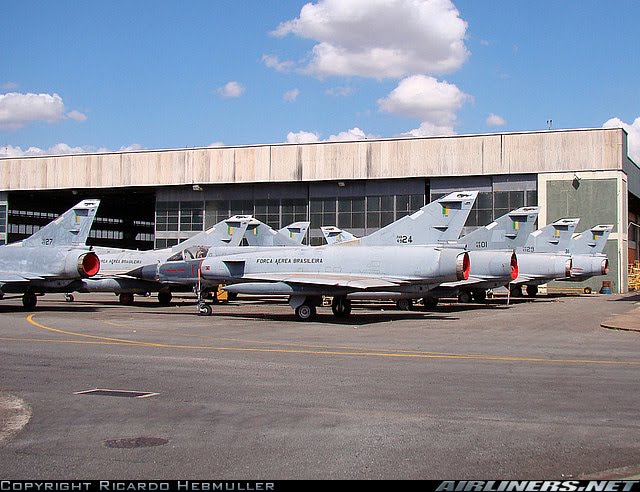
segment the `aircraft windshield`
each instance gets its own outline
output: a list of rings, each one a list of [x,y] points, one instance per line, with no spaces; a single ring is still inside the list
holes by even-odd
[[[187,248],[175,254],[167,259],[167,261],[180,261],[198,259],[205,258],[209,248],[205,247],[194,246],[194,247]]]

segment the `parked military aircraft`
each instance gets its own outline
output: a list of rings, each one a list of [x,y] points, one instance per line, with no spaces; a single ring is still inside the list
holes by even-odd
[[[613,229],[614,225],[597,225],[573,238],[570,243],[569,250],[572,260],[571,277],[564,280],[581,281],[587,280],[593,276],[607,275],[609,271],[609,266],[608,257],[602,253],[610,234]]]
[[[250,222],[245,233],[245,237],[249,246],[258,246],[262,247],[279,246],[300,246],[306,236],[310,223],[309,221],[296,222],[276,231],[266,224],[254,218]]]
[[[93,277],[100,269],[100,261],[96,253],[90,250],[85,244],[99,205],[100,200],[83,200],[72,208],[28,238],[21,241],[0,247],[0,293],[23,294],[22,299],[23,306],[27,309],[33,309],[37,303],[37,295],[52,292],[67,292],[83,278]]]
[[[323,296],[333,296],[332,311],[337,316],[345,316],[351,313],[351,303],[347,296],[352,292],[398,291],[410,293],[417,297],[443,282],[468,278],[469,272],[469,255],[459,248],[424,246],[374,246],[354,245],[342,247],[287,248],[281,252],[270,251],[206,258],[201,265],[201,278],[232,284],[225,287],[228,292],[270,295],[290,295],[289,302],[299,320],[308,320],[315,316],[317,306],[321,305]],[[206,305],[201,309],[210,310],[210,306]]]
[[[539,207],[521,207],[500,217],[490,224],[475,230],[456,241],[469,249],[472,268],[468,280],[449,283],[444,283],[423,299],[424,307],[432,307],[436,305],[439,297],[448,297],[457,295],[459,302],[466,303],[472,300],[485,301],[487,290],[507,284],[517,278],[519,273],[519,262],[520,254],[516,255],[515,251],[524,245],[533,231],[539,212]]]
[[[515,248],[523,245],[532,231],[539,212],[539,207],[523,207],[506,214],[490,224],[475,231],[459,239],[455,237],[456,231],[451,228],[449,237],[451,241],[464,246],[469,250],[471,265],[469,279],[444,283],[432,290],[422,299],[425,307],[435,307],[439,297],[458,296],[460,302],[470,302],[472,294],[477,301],[486,298],[486,290],[506,284],[517,277],[518,273],[517,257],[514,253]],[[323,232],[328,243],[335,244],[340,241],[354,241],[358,239],[349,233],[335,227],[324,227]],[[397,304],[400,309],[410,309],[413,300],[400,293],[390,294],[386,297],[398,299]],[[368,294],[349,294],[353,298],[373,298]],[[462,229],[461,225],[457,231],[458,235]],[[419,241],[426,238],[415,238]],[[427,242],[435,238],[427,238]]]
[[[518,277],[510,283],[511,294],[515,296],[523,296],[522,287],[526,285],[526,291],[529,296],[536,296],[539,285],[555,279],[561,279],[571,276],[572,260],[569,251],[570,242],[574,231],[579,221],[577,218],[559,219],[551,224],[530,234],[525,245],[517,250],[519,268]]]
[[[204,258],[209,247],[222,244],[228,246],[235,246],[239,245],[245,234],[247,227],[251,220],[251,216],[234,216],[219,223],[171,248],[145,251],[104,248],[95,248],[100,257],[101,265],[101,273],[100,278],[85,279],[76,291],[85,293],[90,292],[113,292],[117,294],[122,304],[128,305],[134,303],[134,294],[143,295],[152,292],[158,292],[158,301],[163,305],[167,305],[171,302],[172,294],[170,287],[161,284],[150,279],[139,279],[135,273],[145,267],[155,269],[170,258],[190,259],[199,258]]]
[[[430,204],[410,216],[404,217],[367,237],[358,239],[358,242],[349,246],[372,246],[389,244],[410,247],[417,241],[436,244],[449,238],[459,236],[470,210],[477,195],[477,191],[453,193]],[[164,283],[187,284],[200,283],[199,292],[219,283],[204,274],[198,276],[200,262],[188,261],[181,262],[169,261],[156,269],[148,268],[141,272],[140,278],[156,280]],[[263,248],[246,247],[236,248],[217,248],[209,248],[208,259],[231,254],[241,254],[278,252],[279,254],[290,249],[281,247]],[[426,288],[422,287],[418,290],[410,289],[395,289],[389,296],[415,297],[416,292],[425,292]],[[242,290],[248,293],[251,286],[245,286],[238,290],[224,287],[230,294],[237,294]],[[269,295],[269,285],[262,285],[257,288],[262,295]],[[211,309],[203,303],[199,303],[204,315]],[[282,295],[280,287],[276,287],[273,295]],[[275,244],[283,244],[282,240],[271,242]],[[373,296],[380,295],[373,292],[377,289],[370,289]],[[316,248],[304,247],[303,249],[315,250]],[[354,289],[360,293],[366,289]],[[298,246],[292,250],[296,251],[301,248]],[[340,244],[340,249],[348,246]],[[350,299],[346,299],[348,304],[350,309]],[[252,232],[247,232],[247,236],[251,236]]]

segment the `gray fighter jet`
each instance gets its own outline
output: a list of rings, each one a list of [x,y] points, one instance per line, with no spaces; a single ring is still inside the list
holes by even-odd
[[[429,244],[436,244],[440,241],[459,236],[471,208],[477,195],[477,191],[453,193],[428,205],[410,216],[404,217],[367,237],[358,239],[355,243],[339,245],[335,247],[341,249],[353,246],[384,246],[390,244],[397,246],[412,247],[419,241]],[[223,281],[234,283],[234,279],[219,279],[206,273],[204,265],[199,271],[200,263],[192,261],[178,262],[169,261],[156,269],[148,268],[142,271],[140,277],[170,284],[196,283],[200,285],[196,290],[201,292]],[[254,253],[269,254],[279,254],[290,249],[295,252],[302,248],[285,248],[279,246],[273,247],[210,248],[206,262],[216,257],[232,254],[250,254]],[[282,287],[266,284],[258,286],[244,285],[238,289],[224,287],[230,294],[249,293],[255,287],[260,295],[283,295]],[[389,296],[414,297],[428,290],[424,286],[417,289],[393,289]],[[350,299],[344,299],[338,294],[334,309],[350,312]],[[380,289],[367,289],[357,288],[352,291],[362,293],[366,291],[380,299],[380,294],[376,294]],[[202,315],[210,313],[210,307],[202,302],[199,304]],[[460,255],[462,248],[458,247],[456,256]],[[270,244],[282,244],[281,239]],[[302,249],[315,250],[318,248],[304,247]],[[362,249],[360,253],[365,254],[370,250]],[[285,294],[293,294],[285,288]],[[347,304],[347,308],[335,307]],[[192,275],[200,271],[203,275]],[[246,236],[251,236],[253,232],[248,232]],[[314,312],[316,306],[311,306]]]
[[[85,244],[99,205],[99,200],[84,200],[24,240],[0,247],[0,294],[22,294],[22,304],[27,309],[33,309],[37,303],[37,295],[54,292],[67,292],[82,279],[96,275],[100,269],[100,261],[96,253],[90,250]]]
[[[225,287],[228,292],[269,295],[289,295],[289,302],[299,320],[308,320],[315,316],[317,306],[321,305],[323,296],[333,296],[332,311],[337,316],[347,316],[351,310],[351,303],[347,296],[354,292],[396,291],[410,293],[416,298],[443,282],[469,278],[469,256],[464,250],[457,248],[422,246],[375,246],[354,245],[342,247],[323,246],[314,248],[286,248],[281,251],[268,251],[207,258],[201,263],[201,278],[232,284]]]
[[[506,284],[517,277],[518,267],[517,258],[513,250],[523,245],[532,231],[539,212],[539,207],[522,207],[506,214],[490,224],[475,231],[459,239],[455,235],[460,233],[462,227],[450,230],[449,240],[465,247],[469,250],[471,269],[468,279],[444,283],[429,292],[423,299],[425,307],[435,307],[440,297],[458,296],[459,302],[471,302],[472,295],[476,300],[483,301],[486,296],[486,290]],[[323,232],[329,244],[358,240],[353,235],[335,227],[325,227]],[[401,293],[390,293],[386,298],[397,299],[397,306],[401,309],[409,309],[414,301]],[[372,299],[374,294],[350,294],[350,298]],[[415,237],[419,241],[431,241],[439,237],[432,236],[428,238]],[[418,244],[430,244],[426,242]]]
[[[563,279],[571,276],[572,260],[569,251],[571,238],[579,221],[577,218],[559,219],[551,224],[530,234],[526,244],[517,250],[519,270],[517,278],[510,283],[511,294],[518,297],[523,295],[522,287],[526,285],[527,294],[532,297],[537,294],[539,285],[555,279]]]
[[[104,248],[95,248],[101,260],[101,273],[99,278],[85,279],[75,291],[86,293],[91,292],[112,292],[118,295],[122,304],[129,305],[134,302],[134,294],[143,295],[153,292],[158,292],[158,301],[163,305],[168,305],[172,298],[171,286],[161,284],[151,279],[142,279],[135,273],[146,267],[154,269],[171,258],[183,260],[187,259],[204,258],[208,249],[215,245],[237,246],[242,240],[252,216],[234,216],[219,223],[171,248],[145,251]]]
[[[594,276],[607,275],[609,272],[609,266],[608,257],[602,253],[610,234],[613,229],[614,225],[597,225],[573,238],[570,243],[569,250],[572,260],[571,277],[563,280],[580,281],[584,281]]]

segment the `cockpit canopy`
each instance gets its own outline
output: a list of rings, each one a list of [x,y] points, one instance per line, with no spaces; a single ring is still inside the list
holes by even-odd
[[[167,259],[167,261],[182,261],[198,259],[202,259],[206,257],[209,248],[200,246],[193,246],[180,251]]]

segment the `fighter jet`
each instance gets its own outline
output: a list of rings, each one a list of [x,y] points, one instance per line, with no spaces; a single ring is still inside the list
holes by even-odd
[[[252,216],[234,216],[219,223],[171,248],[144,251],[121,249],[95,248],[101,259],[101,274],[99,278],[85,279],[75,291],[86,293],[91,292],[113,292],[118,295],[122,304],[129,305],[134,302],[134,294],[143,295],[152,292],[158,292],[158,301],[163,305],[167,305],[171,302],[172,296],[171,287],[148,279],[140,279],[135,273],[146,267],[154,269],[169,259],[180,260],[200,258],[204,258],[209,248],[216,245],[237,246],[242,240]]]
[[[572,260],[572,266],[570,278],[564,279],[574,281],[585,281],[593,276],[606,275],[609,273],[609,266],[608,257],[602,253],[610,234],[613,229],[614,225],[597,225],[586,231],[571,239],[569,250]]]
[[[423,297],[424,307],[433,307],[437,305],[439,297],[449,297],[457,295],[460,302],[470,302],[472,294],[476,300],[484,300],[488,289],[506,284],[517,277],[518,267],[517,258],[514,252],[515,248],[523,245],[532,231],[539,212],[539,207],[523,207],[508,213],[486,226],[476,230],[460,239],[456,237],[462,229],[461,225],[458,230],[450,229],[449,234],[450,242],[465,246],[469,251],[471,266],[469,278],[461,281],[443,283]],[[352,235],[335,227],[325,227],[323,232],[329,244],[353,241],[357,239]],[[398,299],[396,303],[399,309],[409,309],[414,301],[400,293],[389,293],[385,298]],[[352,299],[373,299],[373,294],[356,294],[349,294]],[[425,244],[439,237],[421,238],[416,236],[416,241],[426,241],[419,244]]]
[[[478,191],[453,193],[433,202],[410,216],[404,217],[369,236],[360,239],[354,244],[342,244],[335,247],[341,249],[351,246],[384,246],[389,244],[397,246],[411,247],[417,241],[436,244],[441,240],[459,236]],[[200,262],[194,261],[175,262],[169,261],[155,269],[149,267],[140,271],[140,278],[169,283],[198,285],[197,291],[202,292],[222,281],[204,273],[204,266],[200,269]],[[249,254],[253,253],[270,254],[291,250],[295,252],[299,250],[299,246],[295,248],[277,246],[261,248],[253,247],[229,248],[218,247],[210,248],[206,261],[216,257],[234,254]],[[418,290],[406,289],[394,289],[390,295],[394,298],[416,296],[416,292],[426,292],[426,288],[422,287]],[[277,285],[273,293],[269,294],[270,285],[257,287],[261,295],[280,295],[283,293]],[[243,292],[250,293],[251,286],[244,286],[239,290],[228,287],[224,288],[232,295]],[[201,314],[208,314],[212,309],[203,302],[199,303]],[[373,293],[377,289],[369,289],[375,298],[380,298],[380,294]],[[347,315],[350,310],[350,299],[346,299]],[[282,241],[272,241],[271,244],[282,244]],[[312,250],[318,249],[306,246],[301,248]],[[368,289],[355,289],[361,293]],[[246,236],[251,236],[253,232],[248,232]],[[458,255],[463,250],[458,247]],[[361,250],[365,255],[369,250]],[[226,281],[233,282],[233,278]],[[339,296],[337,302],[341,302]]]
[[[434,307],[438,301],[438,297],[458,296],[458,302],[467,303],[473,299],[483,302],[486,298],[486,290],[504,285],[518,278],[520,255],[516,255],[515,251],[523,246],[533,231],[539,212],[539,207],[521,207],[500,217],[493,222],[470,233],[459,239],[456,243],[463,244],[469,251],[472,268],[468,280],[443,284],[423,298],[424,307]]]
[[[522,287],[526,285],[527,294],[532,297],[537,294],[539,285],[555,279],[561,279],[571,276],[572,264],[569,247],[572,236],[579,221],[578,217],[558,220],[551,224],[530,234],[525,245],[517,250],[519,269],[517,278],[510,283],[511,294],[517,297],[523,295]]]
[[[85,244],[99,205],[100,200],[83,200],[72,208],[28,238],[21,241],[0,247],[0,294],[22,294],[22,302],[25,309],[34,309],[37,303],[37,295],[52,292],[66,292],[84,278],[93,277],[100,269],[100,261],[97,255]]]
[[[332,311],[337,316],[347,316],[351,311],[351,303],[347,296],[354,292],[396,291],[410,293],[417,297],[443,282],[469,278],[469,256],[463,249],[455,248],[424,246],[376,246],[355,245],[348,247],[335,247],[327,246],[315,247],[285,248],[282,252],[274,251],[257,252],[217,257],[209,256],[201,263],[201,278],[231,284],[224,288],[229,292],[270,295],[289,295],[289,302],[299,320],[309,320],[315,316],[317,306],[321,305],[323,296],[333,296]],[[212,309],[207,305],[203,309]]]

